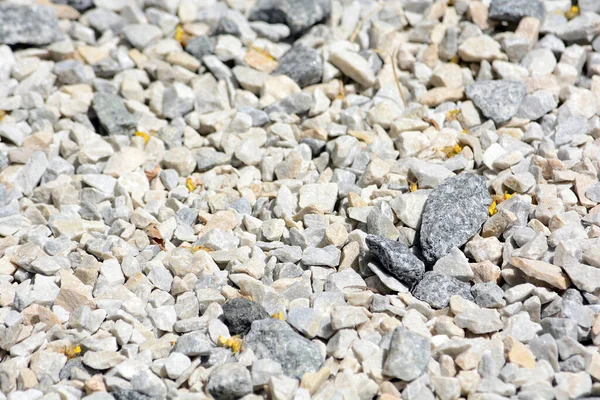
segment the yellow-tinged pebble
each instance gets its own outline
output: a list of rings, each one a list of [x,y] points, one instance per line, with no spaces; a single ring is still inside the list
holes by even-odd
[[[242,339],[236,336],[234,336],[230,338],[226,338],[222,336],[219,336],[218,339],[219,345],[222,347],[231,349],[232,353],[234,354],[238,353],[241,349],[242,345]]]
[[[187,189],[191,192],[195,190],[196,188],[196,186],[192,179],[189,176],[186,180],[186,185]]]
[[[565,17],[569,20],[573,19],[574,18],[580,14],[580,10],[578,6],[577,5],[573,5],[565,14]]]
[[[490,205],[488,209],[489,215],[492,216],[496,214],[497,212],[497,202],[494,200]]]
[[[416,182],[412,182],[411,184],[410,182],[409,191],[411,192],[415,192],[418,188],[418,186]]]
[[[285,318],[283,314],[283,312],[277,312],[279,313],[272,314],[271,317],[272,318],[281,320],[285,320]]]
[[[135,136],[141,137],[143,138],[145,143],[147,144],[150,139],[151,136],[148,134],[144,132],[140,131],[136,131],[135,134]]]

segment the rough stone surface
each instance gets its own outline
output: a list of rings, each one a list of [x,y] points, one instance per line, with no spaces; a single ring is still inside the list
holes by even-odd
[[[328,17],[331,11],[331,3],[327,0],[294,0],[290,1],[276,0],[259,0],[250,11],[249,20],[262,21],[270,23],[282,23],[288,26],[292,35],[297,35],[305,31],[310,27]]]
[[[379,260],[384,268],[393,276],[402,282],[410,286],[414,285],[422,279],[425,272],[425,266],[423,262],[413,254],[407,246],[399,242],[373,235],[366,236],[366,242],[373,255]]]
[[[402,327],[398,327],[394,331],[391,339],[389,352],[385,360],[382,370],[384,374],[401,380],[410,382],[417,378],[426,370],[431,352],[429,339],[408,330]]]
[[[477,233],[487,218],[488,210],[491,200],[484,181],[481,177],[471,174],[464,174],[455,177],[449,178],[433,190],[427,199],[423,212],[420,233],[420,241],[423,255],[428,262],[433,263],[450,252],[452,247],[461,247],[473,236]]]
[[[243,298],[237,298],[227,301],[223,306],[223,318],[225,323],[228,327],[231,334],[244,334],[249,331],[253,321],[264,319],[269,317],[269,316],[262,306],[250,300]]]
[[[507,121],[517,113],[521,104],[526,94],[526,89],[523,83],[518,81],[502,80],[494,81],[479,81],[466,87],[466,95],[481,111],[485,116],[497,123],[501,123]]]
[[[0,43],[11,45],[25,44],[36,46],[44,46],[63,39],[63,35],[59,27],[58,20],[55,13],[50,7],[34,6],[11,4],[0,4]]]
[[[444,308],[449,304],[450,298],[455,295],[460,296],[468,300],[474,301],[471,291],[470,285],[455,278],[435,272],[427,272],[422,279],[413,290],[413,295],[418,299],[427,303],[432,307],[438,309]]]
[[[279,60],[279,64],[272,74],[283,74],[288,76],[296,82],[301,87],[319,83],[322,77],[323,63],[319,54],[315,50],[302,45],[291,47]]]

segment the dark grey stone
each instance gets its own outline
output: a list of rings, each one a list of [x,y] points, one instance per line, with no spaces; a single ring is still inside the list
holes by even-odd
[[[269,319],[258,320],[253,322],[250,331],[245,338],[245,344],[249,346],[254,352],[258,359],[266,358],[279,362],[282,366],[283,372],[290,377],[301,378],[305,373],[318,371],[322,363],[322,359],[318,346],[294,331],[287,323],[278,319]]]
[[[286,75],[296,82],[301,87],[318,83],[322,80],[323,63],[319,54],[313,49],[300,44],[291,48],[279,60],[279,65],[272,74],[282,74]]]
[[[367,235],[366,242],[373,255],[377,258],[385,269],[393,276],[402,282],[410,286],[414,285],[422,279],[425,272],[425,266],[423,262],[413,254],[409,248],[400,242],[374,235]]]
[[[413,295],[418,299],[427,303],[433,308],[440,309],[449,305],[450,297],[457,295],[471,301],[474,301],[471,291],[470,285],[455,278],[435,272],[431,271],[426,273],[422,280],[419,282],[413,291]]]
[[[523,18],[529,16],[534,17],[542,21],[545,16],[545,11],[543,3],[538,0],[493,0],[490,6],[489,13],[489,18],[502,21],[517,22]]]
[[[403,327],[397,327],[394,331],[391,339],[389,352],[383,366],[383,372],[385,375],[400,379],[408,382],[417,378],[426,371],[430,359],[431,353],[430,343],[429,339],[408,330]]]
[[[95,93],[92,106],[100,122],[106,133],[110,135],[115,134],[126,135],[130,135],[134,133],[136,126],[136,120],[132,114],[127,110],[122,99],[116,95],[105,93]]]
[[[288,114],[301,114],[305,113],[309,111],[313,104],[313,97],[309,93],[303,92],[299,92],[291,95],[267,107],[265,111],[268,115],[274,112],[278,112]]]
[[[222,306],[223,310],[223,316],[224,322],[228,327],[231,334],[244,334],[249,331],[253,321],[262,319],[269,318],[269,315],[261,305],[245,298],[236,298],[228,301]]]
[[[68,60],[61,61],[55,64],[53,72],[56,74],[59,82],[66,85],[85,83],[88,81],[88,77],[86,75],[83,63],[76,60],[70,59]]]
[[[305,31],[317,23],[329,17],[331,10],[331,0],[258,0],[254,7],[250,11],[249,20],[254,21],[262,21],[270,23],[283,23],[289,27],[291,34],[295,36]]]
[[[93,7],[95,5],[94,4],[93,0],[53,0],[53,3],[58,4],[65,4],[70,6],[74,8],[79,12],[83,12]]]
[[[228,363],[216,367],[210,374],[207,386],[208,392],[213,396],[215,400],[236,400],[252,392],[253,387],[250,373],[247,368],[240,364],[236,363]]]
[[[214,148],[203,148],[195,152],[195,156],[197,163],[197,168],[199,172],[205,172],[219,165],[222,165],[227,163],[231,160],[231,156],[221,152],[216,151]]]
[[[466,87],[466,94],[481,111],[483,115],[491,119],[498,124],[506,121],[513,117],[517,112],[526,94],[526,89],[524,84],[520,81],[502,80],[482,80],[474,83]]]
[[[471,293],[473,296],[476,304],[477,304],[481,307],[492,308],[501,307],[506,303],[503,301],[504,291],[498,285],[492,282],[487,282],[485,283],[476,283],[471,289]]]
[[[187,41],[185,49],[188,53],[192,55],[197,59],[201,61],[203,57],[208,55],[213,54],[215,45],[213,41],[208,36],[204,35],[200,35],[192,38]]]
[[[0,42],[8,45],[25,44],[36,46],[44,46],[63,39],[63,35],[59,27],[58,19],[54,11],[50,7],[36,6],[30,6],[11,4],[0,4]]]
[[[491,198],[487,190],[485,178],[481,176],[470,174],[462,174],[447,179],[433,190],[427,199],[423,212],[420,233],[420,241],[423,254],[428,262],[434,263],[440,258],[448,254],[453,247],[461,247],[472,237],[477,233],[488,217],[488,208],[491,203]]]
[[[248,106],[239,106],[236,111],[246,114],[250,115],[252,119],[252,127],[258,127],[263,126],[271,121],[268,116],[264,111]]]
[[[134,390],[120,390],[110,393],[114,396],[115,400],[148,400],[152,398]]]
[[[237,37],[241,37],[241,32],[237,24],[233,19],[226,17],[222,17],[220,20],[214,33],[216,35],[221,35],[226,34],[231,35]]]

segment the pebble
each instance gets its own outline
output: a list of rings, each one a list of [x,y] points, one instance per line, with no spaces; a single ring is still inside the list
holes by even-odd
[[[295,81],[301,88],[307,86],[321,82],[323,70],[323,63],[319,54],[313,49],[302,45],[298,45],[289,50],[278,60],[279,64],[272,74],[282,74],[286,75]]]
[[[270,23],[283,23],[289,27],[291,34],[295,36],[305,31],[318,22],[328,17],[331,12],[331,5],[328,1],[320,0],[297,0],[287,1],[277,0],[273,1],[269,0],[259,0],[250,11],[249,18],[252,21],[262,21]]]
[[[208,379],[207,390],[216,400],[231,400],[238,399],[252,392],[252,382],[250,373],[246,367],[238,363],[230,363],[221,365],[214,369],[210,374]]]
[[[384,362],[382,371],[385,375],[409,382],[414,380],[424,373],[427,367],[431,353],[431,345],[429,339],[405,329],[402,327],[397,327],[393,332],[390,344],[390,350]]]
[[[12,4],[2,4],[0,7],[0,24],[3,28],[0,32],[0,43],[11,45],[23,44],[21,45],[44,46],[63,39],[63,34],[60,29],[58,20],[55,13],[48,7]]]
[[[258,320],[268,318],[269,316],[262,306],[245,298],[235,298],[237,299],[232,299],[223,304],[223,318],[226,325],[227,325],[231,334],[245,334],[250,330],[252,322]]]
[[[526,17],[534,17],[541,21],[543,21],[545,14],[544,4],[538,0],[526,1],[528,0],[493,0],[490,5],[489,13],[489,17],[500,21],[517,22]]]
[[[471,301],[474,301],[471,291],[470,285],[455,278],[435,272],[430,271],[425,273],[423,278],[414,289],[412,293],[418,299],[425,302],[434,308],[439,309],[446,307],[449,303],[452,296],[459,296]]]
[[[116,95],[105,93],[99,93],[94,95],[92,106],[104,130],[110,135],[116,134],[121,135],[129,135],[133,134],[136,126],[136,121],[134,117],[125,107],[123,100]]]
[[[499,80],[495,81],[479,81],[466,87],[466,95],[485,116],[491,119],[498,124],[507,121],[517,113],[522,102],[526,94],[526,88],[522,82],[506,80]]]
[[[366,242],[373,255],[379,260],[381,264],[391,275],[407,285],[411,286],[421,281],[425,272],[425,266],[422,261],[417,258],[410,250],[407,246],[399,242],[373,235],[366,236]]]

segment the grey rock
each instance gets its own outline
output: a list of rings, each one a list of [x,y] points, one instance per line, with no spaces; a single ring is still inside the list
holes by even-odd
[[[130,135],[134,133],[136,126],[136,119],[126,108],[123,101],[119,96],[107,93],[97,92],[94,96],[92,106],[103,128],[107,134],[111,135],[115,134],[120,135]]]
[[[478,81],[466,87],[466,94],[481,111],[483,115],[491,119],[498,124],[506,121],[513,117],[519,109],[521,103],[527,92],[524,84],[520,81],[500,80],[485,80]]]
[[[197,59],[201,61],[204,56],[210,55],[214,53],[215,44],[212,39],[205,35],[200,35],[192,38],[187,41],[186,45],[185,50],[192,55]]]
[[[449,303],[451,296],[457,295],[471,301],[474,301],[471,291],[470,285],[455,278],[451,277],[435,272],[430,271],[426,273],[422,279],[413,290],[413,295],[418,299],[427,303],[432,307],[438,309],[446,307]]]
[[[195,156],[197,164],[197,168],[199,172],[204,172],[209,170],[219,165],[222,165],[227,163],[231,160],[231,156],[221,152],[216,151],[214,148],[203,148],[195,152]]]
[[[549,112],[557,107],[557,102],[550,91],[544,90],[539,90],[529,95],[526,95],[521,103],[518,111],[515,116],[518,118],[522,118],[532,120],[537,120]]]
[[[237,363],[228,363],[216,367],[211,373],[208,379],[207,388],[208,392],[213,396],[215,400],[233,400],[238,399],[252,392],[253,387],[250,373],[246,367]]]
[[[584,357],[580,355],[574,355],[566,360],[559,363],[561,373],[562,372],[578,372],[583,371],[586,367],[586,363]]]
[[[236,298],[228,301],[222,306],[223,310],[223,318],[224,322],[228,327],[231,334],[245,334],[250,330],[252,322],[270,317],[269,316],[265,309],[259,304],[245,298]]]
[[[191,332],[178,337],[174,350],[175,351],[190,356],[208,356],[215,347],[209,338],[203,332]]]
[[[536,337],[527,344],[535,356],[539,360],[544,360],[548,361],[555,371],[559,371],[558,358],[558,349],[556,340],[549,334],[545,334]]]
[[[570,116],[566,118],[559,118],[554,135],[554,142],[556,146],[559,146],[570,143],[574,138],[580,135],[587,135],[590,131],[590,127],[587,119],[583,116]]]
[[[126,26],[123,30],[123,34],[130,44],[137,48],[141,50],[162,36],[162,31],[156,26],[148,24],[135,24]]]
[[[322,266],[337,267],[339,264],[341,255],[341,251],[333,245],[330,245],[323,248],[319,248],[313,247],[305,249],[303,253],[302,259],[303,265],[318,266]]]
[[[219,21],[214,33],[216,35],[230,35],[241,38],[242,34],[238,25],[233,19],[226,16],[223,16]]]
[[[282,366],[284,373],[291,377],[301,378],[304,373],[317,371],[320,367],[322,362],[321,354],[317,345],[298,334],[285,322],[277,319],[264,319],[255,321],[252,324],[250,332],[245,336],[245,342],[254,352],[259,359],[264,358],[273,360],[279,362]]]
[[[455,317],[454,321],[458,327],[466,329],[476,334],[481,334],[495,332],[501,330],[504,325],[497,310],[489,309],[469,309],[459,314]]]
[[[15,178],[14,184],[15,188],[19,189],[24,195],[31,195],[35,188],[37,187],[49,164],[46,155],[40,151],[35,151],[29,158],[26,163],[19,172]]]
[[[86,15],[90,26],[99,32],[104,32],[108,30],[112,31],[115,34],[119,34],[122,30],[125,24],[125,20],[121,16],[114,12],[110,10],[103,8],[96,8],[96,9],[89,11]]]
[[[453,247],[459,248],[478,232],[482,225],[488,219],[488,207],[491,203],[491,198],[488,192],[484,178],[473,174],[463,174],[448,179],[434,189],[427,199],[423,212],[420,233],[420,241],[423,254],[427,261],[433,263],[450,252]]]
[[[492,308],[500,308],[505,305],[505,301],[503,300],[504,292],[498,285],[492,282],[487,282],[485,283],[477,283],[471,288],[471,292],[473,296],[475,303],[481,307]]]
[[[184,115],[191,111],[194,107],[195,95],[192,89],[184,84],[177,82],[165,90],[163,97],[163,115],[168,118],[173,119]]]
[[[134,390],[117,390],[117,391],[110,393],[114,396],[115,400],[148,400],[152,399],[150,397],[143,394]]]
[[[133,389],[149,396],[152,398],[165,398],[167,394],[167,388],[163,380],[156,375],[149,369],[144,369],[132,377],[131,382]]]
[[[407,285],[411,286],[418,283],[423,278],[425,271],[425,264],[411,252],[409,248],[400,242],[373,235],[368,235],[365,240],[373,255],[379,260],[381,264],[391,275]]]
[[[394,331],[391,339],[389,352],[385,360],[382,371],[385,375],[400,379],[404,381],[412,381],[417,378],[425,371],[430,360],[431,352],[430,343],[429,339],[408,330],[403,327],[397,327]]]
[[[545,14],[544,4],[538,0],[493,0],[490,6],[489,13],[489,18],[502,21],[514,22],[518,22],[524,17],[531,16],[543,21]]]
[[[18,5],[17,4],[0,4],[0,43],[11,45],[26,44],[36,46],[43,46],[63,39],[63,35],[59,27],[57,16],[50,7]]]
[[[88,80],[85,72],[84,65],[80,62],[76,60],[66,60],[56,63],[53,71],[57,76],[60,83],[67,85],[84,83]]]
[[[597,183],[592,185],[586,189],[585,196],[589,199],[595,202],[600,202],[600,183]]]
[[[541,322],[542,327],[544,332],[549,334],[556,339],[560,339],[564,337],[569,337],[577,341],[578,335],[578,329],[577,324],[575,321],[565,318],[544,318]]]
[[[178,183],[179,175],[177,171],[173,169],[162,169],[159,175],[161,180],[161,181],[167,190],[171,190],[176,187]]]
[[[600,32],[600,15],[594,12],[584,12],[557,28],[556,34],[559,38],[568,41],[588,40],[589,41]]]
[[[53,3],[58,4],[65,4],[70,6],[76,9],[77,11],[82,12],[94,7],[94,3],[93,0],[54,0]]]
[[[314,101],[313,96],[308,93],[304,92],[300,92],[291,95],[279,101],[272,104],[265,109],[266,114],[268,115],[274,112],[278,112],[288,114],[300,114],[307,113],[312,106]]]
[[[290,34],[290,29],[286,25],[282,24],[269,24],[262,21],[255,21],[250,23],[250,27],[260,36],[268,39],[274,42],[277,42],[289,36]]]
[[[237,107],[237,112],[241,112],[250,116],[252,120],[252,127],[258,127],[263,126],[269,122],[270,120],[267,113],[261,110],[252,107],[246,106],[241,106]]]
[[[322,80],[323,63],[319,54],[313,49],[300,44],[291,48],[279,60],[279,65],[272,74],[282,74],[286,75],[296,82],[300,87],[304,87],[310,85],[318,83]]]
[[[331,4],[330,0],[259,0],[250,11],[249,18],[250,21],[262,21],[270,23],[282,23],[288,26],[292,35],[296,36],[317,23],[329,17],[331,10]]]

